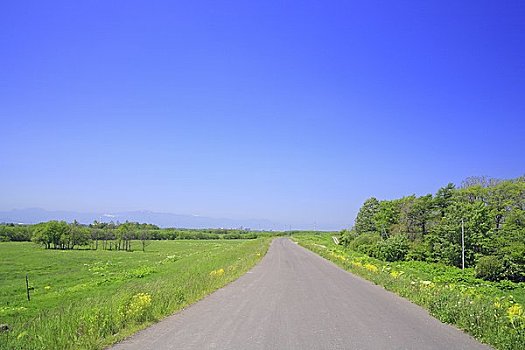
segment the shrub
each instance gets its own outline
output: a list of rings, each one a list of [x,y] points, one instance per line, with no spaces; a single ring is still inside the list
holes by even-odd
[[[525,282],[525,244],[520,242],[512,242],[507,246],[502,249],[502,253],[504,254],[506,267],[504,274],[504,277],[515,282]]]
[[[484,256],[479,259],[475,269],[476,273],[476,277],[484,279],[490,281],[496,281],[500,280],[504,278],[505,266],[503,260],[496,256]]]
[[[406,235],[402,234],[397,234],[399,235],[392,236],[384,240],[377,243],[374,256],[379,259],[387,261],[395,261],[404,260],[409,250],[409,241]]]
[[[425,242],[420,240],[415,240],[417,241],[412,242],[410,246],[409,250],[405,258],[407,260],[423,261],[427,261],[430,259],[431,255],[431,251],[428,243]]]
[[[352,230],[352,231],[345,229],[343,229],[340,233],[339,239],[341,244],[345,246],[348,246],[356,237],[357,236],[355,231]]]
[[[357,236],[354,240],[350,242],[349,247],[350,249],[358,251],[365,254],[372,255],[377,242],[381,241],[381,238],[379,234],[371,233],[364,233],[366,234],[361,234]]]

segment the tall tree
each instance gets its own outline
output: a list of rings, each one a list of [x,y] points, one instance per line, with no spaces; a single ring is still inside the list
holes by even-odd
[[[379,208],[375,215],[373,219],[377,232],[380,232],[383,238],[387,238],[392,232],[392,226],[398,224],[400,218],[399,201],[392,201],[384,200],[379,203]]]
[[[426,235],[428,232],[428,224],[433,215],[434,204],[433,199],[431,194],[420,197],[415,200],[414,204],[409,212],[409,217],[414,226],[418,228],[416,232]]]
[[[454,183],[448,183],[447,185],[439,189],[434,197],[434,201],[436,208],[440,211],[441,217],[444,217],[446,209],[452,204],[453,200],[454,193],[456,190]]]
[[[434,228],[429,236],[429,240],[431,244],[434,258],[438,261],[451,265],[461,266],[461,232],[462,220],[464,225],[465,239],[465,258],[467,267],[474,265],[478,258],[491,252],[490,216],[487,207],[480,201],[473,203],[462,201],[458,201],[449,206],[439,225]]]
[[[377,231],[375,224],[374,217],[378,213],[379,209],[379,201],[375,197],[371,197],[365,201],[363,205],[360,209],[355,220],[355,226],[354,224],[355,231],[359,234],[369,232],[373,232]]]

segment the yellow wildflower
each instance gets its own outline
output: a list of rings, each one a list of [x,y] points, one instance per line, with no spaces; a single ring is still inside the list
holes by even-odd
[[[364,268],[369,271],[372,272],[377,273],[378,271],[378,267],[372,264],[368,263],[366,263],[365,265],[364,263]]]
[[[330,252],[330,255],[342,261],[346,261],[347,259],[344,255],[338,254],[334,252]]]
[[[398,278],[400,274],[398,271],[393,270],[393,271],[390,272],[390,275],[394,278]]]
[[[127,309],[125,312],[127,319],[137,319],[141,318],[151,305],[152,298],[150,294],[146,293],[138,293],[132,296]]]
[[[516,303],[508,308],[507,313],[507,315],[510,321],[513,322],[516,320],[519,320],[522,316],[523,318],[523,311],[522,306]]]
[[[224,274],[224,270],[222,267],[221,269],[215,270],[210,272],[210,276],[218,277],[223,275]]]
[[[357,267],[363,267],[362,263],[358,261],[352,261],[352,266]]]

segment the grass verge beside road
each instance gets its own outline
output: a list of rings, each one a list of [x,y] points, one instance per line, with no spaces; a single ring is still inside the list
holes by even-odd
[[[0,243],[0,261],[2,268],[0,273],[0,323],[9,325],[9,331],[0,333],[0,349],[101,349],[195,302],[239,277],[253,267],[266,254],[271,238],[260,238],[255,240],[187,241],[155,241],[143,252],[72,250],[68,251],[45,250],[31,243]],[[31,301],[27,301],[25,281],[26,273],[29,277]]]
[[[371,281],[425,308],[435,317],[443,322],[453,324],[483,342],[491,345],[498,349],[506,349],[510,350],[525,349],[525,284],[508,282],[493,283],[475,278],[472,269],[463,270],[439,264],[412,261],[390,263],[378,260],[334,244],[329,235],[297,235],[292,238],[302,246],[337,264],[344,269]]]

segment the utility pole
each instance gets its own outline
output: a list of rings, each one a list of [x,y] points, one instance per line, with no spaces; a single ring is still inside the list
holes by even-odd
[[[465,250],[464,233],[464,221],[462,218],[461,223],[461,234],[462,252],[462,271],[465,267]]]

